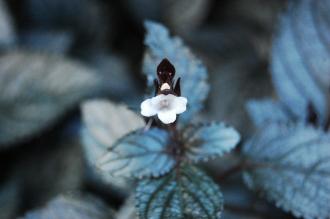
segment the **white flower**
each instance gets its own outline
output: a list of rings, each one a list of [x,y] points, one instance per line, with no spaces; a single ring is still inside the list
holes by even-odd
[[[187,102],[187,98],[183,97],[179,97],[172,94],[164,95],[163,93],[152,98],[145,100],[141,103],[141,114],[144,116],[149,117],[153,116],[157,114],[159,119],[165,124],[169,124],[174,122],[176,119],[176,115],[182,113],[187,110],[186,109]]]

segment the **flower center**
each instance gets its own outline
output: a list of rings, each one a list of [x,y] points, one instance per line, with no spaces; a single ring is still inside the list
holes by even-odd
[[[162,99],[159,103],[160,109],[165,109],[169,108],[170,103],[169,100],[165,99],[163,101]]]

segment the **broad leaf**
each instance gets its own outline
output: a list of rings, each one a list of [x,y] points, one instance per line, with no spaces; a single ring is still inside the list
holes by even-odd
[[[110,219],[114,218],[114,212],[100,200],[92,196],[82,195],[75,195],[71,196],[59,196],[48,203],[47,206],[39,210],[32,211],[27,213],[22,219]]]
[[[115,104],[109,101],[100,99],[90,100],[83,103],[81,107],[84,125],[82,130],[81,137],[86,158],[90,168],[91,176],[102,182],[102,183],[114,185],[119,188],[123,188],[127,189],[127,183],[119,177],[114,177],[109,173],[105,171],[100,172],[96,166],[97,160],[102,157],[113,144],[120,138],[134,130],[142,128],[145,124],[142,117],[128,109],[127,106]]]
[[[2,47],[6,47],[12,45],[16,40],[16,38],[13,26],[13,22],[9,14],[7,6],[5,1],[4,0],[0,0],[0,44],[0,48]]]
[[[163,130],[154,128],[147,131],[139,130],[129,134],[118,140],[99,161],[99,164],[102,170],[107,171],[115,176],[131,177],[132,176],[141,178],[147,176],[159,176],[164,174],[171,170],[175,163],[175,159],[168,154],[169,138],[169,134]]]
[[[70,109],[83,99],[97,93],[102,87],[102,82],[93,71],[77,63],[63,59],[57,56],[53,56],[42,54],[19,52],[11,52],[0,57],[0,145],[15,143],[24,139],[31,137],[54,123],[65,111]]]
[[[228,152],[232,150],[237,145],[240,140],[240,136],[238,132],[233,128],[229,127],[222,123],[212,123],[210,124],[204,124],[187,126],[183,131],[182,135],[184,144],[187,151],[186,155],[189,160],[196,162],[204,160],[205,161],[211,158],[219,157]]]
[[[289,121],[293,119],[289,112],[288,111],[280,102],[269,99],[266,99],[262,100],[250,100],[246,105],[246,107],[250,117],[252,120],[255,126],[260,127],[271,122],[285,122]]]
[[[264,194],[279,207],[291,212],[297,217],[327,219],[330,214],[330,146],[330,135],[325,133],[321,130],[311,127],[307,127],[301,124],[295,125],[281,125],[275,123],[265,127],[249,142],[244,147],[244,154],[249,158],[252,163],[251,170],[247,171],[244,176],[247,184],[250,188]]]
[[[207,176],[200,170],[192,166],[188,167],[177,167],[180,169],[175,169],[170,173],[160,178],[154,179],[146,179],[139,182],[136,191],[136,201],[138,214],[140,219],[147,219],[151,218],[156,219],[181,219],[185,218],[200,219],[216,219],[220,218],[223,207],[223,199],[222,194],[218,186]]]
[[[290,109],[295,116],[301,119],[306,119],[308,114],[307,110],[309,102],[314,107],[319,117],[319,124],[325,124],[329,110],[330,66],[330,36],[330,29],[329,16],[330,5],[327,0],[314,1],[308,0],[302,0],[290,5],[288,12],[282,18],[280,24],[280,32],[275,38],[273,45],[271,65],[271,70],[274,84],[281,101]]]
[[[205,67],[200,60],[194,57],[194,56],[187,47],[185,47],[181,39],[175,37],[171,38],[167,29],[160,24],[152,22],[146,22],[145,26],[147,30],[147,34],[145,39],[145,43],[148,48],[144,57],[143,70],[147,77],[149,86],[153,86],[153,81],[156,76],[156,70],[157,66],[163,58],[168,58],[171,63],[176,67],[176,78],[181,77],[181,90],[182,96],[186,96],[188,99],[188,106],[187,111],[179,116],[183,121],[188,122],[194,114],[202,108],[202,103],[205,99],[209,91],[209,86],[207,82],[207,72]]]

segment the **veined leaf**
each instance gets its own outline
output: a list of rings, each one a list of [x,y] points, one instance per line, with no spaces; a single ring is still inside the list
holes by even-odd
[[[265,127],[249,142],[244,147],[244,154],[250,159],[253,164],[254,168],[244,174],[245,180],[248,186],[252,189],[260,192],[265,195],[278,206],[287,211],[292,212],[295,216],[310,219],[314,218],[325,219],[329,217],[330,213],[330,135],[318,129],[309,126],[307,127],[302,124],[286,126],[275,123]]]
[[[49,202],[45,208],[27,213],[22,219],[110,219],[114,218],[114,214],[112,210],[101,201],[93,196],[88,195],[84,195],[64,196],[62,195]]]
[[[47,127],[55,123],[56,119],[63,115],[65,111],[69,110],[81,100],[99,92],[102,88],[102,82],[92,70],[72,61],[65,60],[61,57],[35,53],[19,52],[11,52],[0,57],[0,145],[5,145],[17,142],[30,137],[43,130]]]
[[[184,144],[187,150],[186,155],[189,160],[196,162],[204,160],[205,161],[210,158],[214,158],[222,155],[232,150],[237,145],[240,140],[240,136],[238,132],[233,128],[229,127],[222,123],[210,123],[212,124],[196,125],[189,126],[185,128],[182,135]]]
[[[160,24],[152,22],[146,22],[145,26],[147,30],[147,34],[145,39],[145,43],[148,48],[144,58],[143,71],[147,78],[149,87],[153,85],[153,81],[156,76],[156,70],[157,66],[163,58],[168,58],[171,63],[173,64],[176,69],[176,77],[181,77],[181,90],[182,96],[186,96],[188,99],[188,104],[187,111],[179,116],[183,121],[187,122],[191,119],[192,115],[199,111],[202,107],[202,103],[205,99],[209,91],[209,86],[207,82],[207,72],[205,67],[199,59],[195,58],[188,48],[185,47],[181,39],[176,37],[171,38],[167,29]]]
[[[281,101],[290,109],[295,116],[301,119],[306,119],[308,114],[307,108],[310,102],[315,109],[319,118],[319,124],[325,124],[329,112],[330,64],[330,29],[329,16],[330,5],[327,0],[314,1],[310,0],[301,0],[292,4],[287,13],[283,15],[280,24],[280,31],[273,44],[271,66],[271,70],[274,84]]]
[[[160,178],[140,180],[136,190],[136,201],[138,214],[140,219],[182,219],[186,218],[199,219],[216,219],[220,218],[223,207],[223,199],[222,194],[218,186],[207,176],[200,170],[192,166],[185,167],[178,167],[181,169],[175,169],[170,173]]]
[[[132,176],[141,178],[147,176],[159,176],[164,174],[171,170],[175,163],[174,158],[170,156],[167,150],[167,147],[169,143],[169,134],[164,130],[154,128],[147,131],[139,130],[129,134],[118,140],[99,161],[99,164],[102,170],[107,171],[115,176],[131,177]]]
[[[262,126],[271,122],[285,122],[289,121],[293,118],[281,103],[270,99],[265,99],[261,100],[251,100],[247,102],[246,107],[250,117],[256,127],[262,127]]]
[[[106,171],[99,172],[96,165],[98,159],[105,155],[107,149],[111,148],[118,139],[135,130],[142,128],[145,124],[145,123],[142,117],[130,110],[124,105],[115,104],[109,101],[100,99],[97,99],[84,102],[81,107],[84,124],[81,135],[86,158],[91,169],[92,175],[105,184],[110,184],[127,190],[127,182],[119,177],[114,177]]]

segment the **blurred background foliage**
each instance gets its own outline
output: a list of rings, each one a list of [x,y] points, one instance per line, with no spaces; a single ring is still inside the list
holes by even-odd
[[[57,210],[63,206],[78,213],[73,218],[134,218],[132,201],[127,197],[129,185],[117,179],[100,177],[87,161],[92,155],[84,148],[79,139],[80,131],[82,125],[79,107],[83,100],[98,97],[126,104],[137,111],[146,87],[146,79],[141,73],[141,69],[144,50],[143,40],[145,32],[143,22],[147,19],[161,22],[167,26],[173,34],[180,36],[198,57],[204,62],[208,69],[211,88],[201,119],[218,120],[225,121],[237,128],[243,135],[243,139],[253,132],[253,127],[244,108],[248,99],[272,96],[273,92],[269,71],[269,54],[271,50],[272,37],[277,28],[278,18],[287,4],[287,0],[235,0],[231,1],[201,0],[136,0],[116,1],[94,0],[0,0],[0,203],[0,219],[7,219],[19,217],[34,218],[64,218],[65,213]],[[248,218],[293,218],[253,195],[236,176],[224,179],[220,172],[235,165],[235,159],[231,159],[230,155],[219,160],[209,162],[204,166],[217,182],[221,182],[222,188],[226,202],[223,219]],[[108,114],[109,120],[116,117],[116,109]]]

